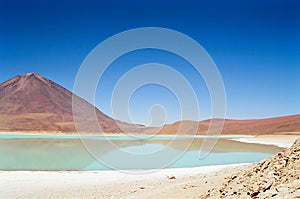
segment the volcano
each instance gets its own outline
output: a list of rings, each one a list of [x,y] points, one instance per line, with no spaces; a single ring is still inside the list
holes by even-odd
[[[210,123],[218,122],[218,119],[213,119],[201,121],[181,121],[160,127],[146,127],[142,125],[132,124],[115,120],[106,115],[94,106],[56,83],[36,73],[29,73],[17,76],[1,84],[0,85],[0,131],[5,132],[11,132],[16,131],[27,132],[40,131],[70,133],[81,132],[96,133],[100,132],[111,133],[117,133],[132,132],[136,134],[147,134],[172,135],[176,134],[189,135],[197,134],[200,135],[206,135]],[[300,132],[300,114],[295,115],[265,119],[239,120],[233,120],[225,119],[222,134],[238,134],[249,135],[287,133],[294,132]],[[73,111],[76,111],[76,128],[75,125]]]
[[[102,132],[117,133],[123,132],[116,123],[116,121],[103,113],[91,104],[54,82],[36,73],[28,73],[24,75],[19,75],[1,84],[0,85],[0,131],[36,131],[67,132],[74,133],[76,130],[73,117],[72,104],[72,99],[80,103],[81,112],[88,112],[92,109],[95,113],[99,125]],[[82,119],[81,129],[85,129],[86,132],[94,132],[100,129],[95,129],[89,124],[93,122],[87,118]]]

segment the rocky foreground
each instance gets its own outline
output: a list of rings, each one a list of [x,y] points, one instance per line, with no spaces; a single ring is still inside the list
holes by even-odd
[[[281,152],[271,158],[263,160],[255,164],[247,170],[240,171],[226,178],[226,180],[220,187],[211,189],[199,198],[276,198],[281,199],[285,198],[289,199],[296,198],[300,198],[300,139],[297,139],[292,147]]]

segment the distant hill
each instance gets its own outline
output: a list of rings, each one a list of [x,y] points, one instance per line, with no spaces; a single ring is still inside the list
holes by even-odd
[[[237,134],[253,135],[262,134],[271,134],[293,132],[300,132],[300,114],[296,115],[271,118],[264,119],[242,120],[237,120],[225,119],[222,134],[232,135]],[[168,125],[166,125],[159,129],[157,128],[147,129],[144,131],[148,134],[153,134],[156,130],[156,133],[164,135],[174,134],[175,133],[188,135],[189,134],[193,134],[197,131],[197,135],[206,135],[210,122],[215,123],[221,122],[217,119],[209,119],[211,120],[206,120],[198,122],[194,121],[182,121],[178,122]]]
[[[74,132],[75,128],[73,120],[72,103],[72,95],[79,103],[80,108],[83,113],[88,110],[95,110],[100,126],[104,132],[118,133],[123,131],[117,126],[116,121],[103,113],[86,101],[70,92],[66,89],[50,80],[35,73],[30,73],[17,76],[1,84],[0,85],[0,131],[51,131]],[[96,130],[91,127],[89,118],[82,118],[82,124],[87,132],[92,132]]]
[[[196,121],[182,121],[178,122],[158,128],[150,127],[147,128],[142,125],[131,124],[115,120],[106,115],[89,103],[61,86],[50,80],[35,73],[29,73],[24,75],[20,75],[0,84],[0,131],[45,131],[71,133],[76,132],[73,118],[72,101],[72,97],[76,102],[76,109],[79,113],[80,131],[97,133],[99,129],[94,127],[93,123],[89,117],[91,110],[96,113],[99,124],[103,132],[110,133],[116,133],[129,132],[133,134],[149,134],[170,135],[174,134],[191,135],[196,131],[198,135],[206,135],[210,122],[217,123],[221,120],[216,119],[206,120],[198,122]],[[300,132],[300,115],[296,115],[265,119],[249,120],[232,120],[226,119],[222,134],[244,134],[248,135],[263,134],[273,134],[283,132]]]

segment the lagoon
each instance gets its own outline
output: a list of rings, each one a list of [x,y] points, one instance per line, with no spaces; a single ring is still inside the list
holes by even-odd
[[[276,146],[259,144],[243,143],[230,140],[230,136],[216,140],[216,137],[209,137],[201,136],[193,137],[185,136],[175,139],[175,136],[134,137],[126,136],[88,136],[81,138],[77,135],[0,135],[0,170],[46,170],[50,171],[69,170],[84,171],[120,169],[129,170],[192,167],[244,163],[256,162],[269,157],[283,149]],[[207,141],[216,141],[214,148],[204,157],[199,156],[201,146]]]

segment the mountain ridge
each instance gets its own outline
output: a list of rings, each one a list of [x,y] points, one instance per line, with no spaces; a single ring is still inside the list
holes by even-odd
[[[236,134],[247,135],[272,134],[279,133],[296,132],[300,132],[300,114],[291,115],[278,117],[259,119],[244,119],[240,120],[232,119],[224,119],[224,123],[223,128],[221,133],[223,134],[232,135]],[[172,132],[177,132],[177,134],[190,135],[196,134],[199,135],[206,135],[209,127],[210,123],[216,124],[222,122],[222,119],[207,119],[209,120],[195,121],[180,121],[160,127],[159,134],[168,135]],[[217,135],[220,133],[212,131],[212,135]],[[153,132],[159,130],[155,129],[152,129]],[[149,130],[147,133],[152,134]]]
[[[103,132],[110,133],[122,133],[127,132],[135,134],[168,135],[178,134],[187,135],[206,135],[209,127],[211,123],[215,124],[223,120],[218,118],[199,121],[180,121],[160,127],[147,127],[137,124],[132,124],[113,119],[103,113],[94,106],[65,88],[54,82],[36,73],[28,73],[24,75],[18,75],[0,84],[0,131],[44,131],[74,133],[79,129],[75,127],[73,115],[74,107],[78,114],[75,118],[80,119],[76,122],[80,127],[79,131],[98,133],[99,129],[95,127],[94,119],[88,119],[95,110],[97,121]],[[300,114],[295,115],[260,119],[244,119],[240,120],[230,119],[224,119],[224,126],[221,134],[245,134],[243,135],[271,134],[283,132],[300,132]],[[217,131],[212,133],[218,134]]]

